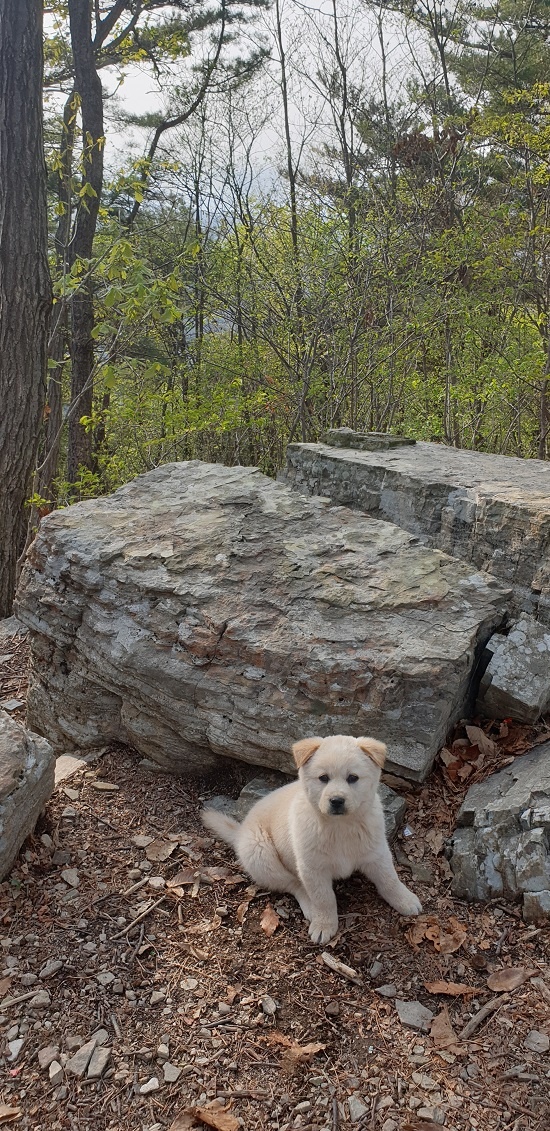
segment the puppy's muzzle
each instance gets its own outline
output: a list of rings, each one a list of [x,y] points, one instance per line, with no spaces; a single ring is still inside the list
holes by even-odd
[[[345,813],[345,804],[346,806],[345,798],[341,797],[334,797],[330,799],[330,805],[329,812],[333,815],[337,815]]]

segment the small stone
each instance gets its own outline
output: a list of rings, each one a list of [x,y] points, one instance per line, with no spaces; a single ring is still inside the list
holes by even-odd
[[[398,1125],[393,1119],[389,1118],[384,1122],[382,1126],[381,1131],[398,1131]]]
[[[418,1072],[412,1072],[412,1081],[419,1087],[426,1091],[432,1091],[439,1088],[439,1084],[426,1074]]]
[[[550,890],[543,890],[539,891],[528,891],[524,893],[523,910],[523,918],[526,923],[538,926],[548,926],[550,919]]]
[[[39,973],[39,978],[42,980],[49,978],[63,968],[63,961],[56,959],[51,959],[44,964]]]
[[[103,1028],[101,1028],[94,1033],[93,1036],[95,1040],[97,1046],[102,1046],[106,1044],[109,1039],[109,1035],[108,1031]]]
[[[24,705],[23,701],[19,700],[15,698],[9,698],[0,701],[0,707],[4,710],[10,712],[15,710]]]
[[[113,993],[118,994],[124,994],[124,984],[120,979],[116,979],[112,985],[112,989]]]
[[[305,1100],[298,1103],[294,1108],[294,1113],[298,1114],[310,1110],[312,1105],[309,1100]]]
[[[328,1002],[325,1008],[325,1012],[330,1016],[339,1016],[340,1012],[340,1006],[339,1002],[333,1000]]]
[[[261,999],[261,1005],[263,1012],[268,1016],[272,1016],[276,1014],[277,1008],[277,1004],[271,996],[266,994]]]
[[[148,879],[148,886],[154,890],[162,890],[165,886],[165,881],[164,877],[160,876],[150,876]]]
[[[165,1083],[173,1083],[177,1081],[181,1073],[182,1069],[178,1066],[174,1065],[167,1061],[163,1066],[163,1072]]]
[[[159,1082],[157,1077],[153,1077],[147,1081],[147,1082],[140,1086],[139,1090],[139,1094],[143,1095],[147,1095],[159,1089]]]
[[[375,979],[381,974],[383,967],[382,963],[379,961],[374,961],[368,970],[368,974],[371,979]]]
[[[51,1004],[51,997],[48,991],[44,990],[40,990],[29,1002],[29,1007],[34,1009],[45,1008]]]
[[[23,1038],[19,1038],[8,1042],[9,1054],[7,1059],[12,1063],[16,1061],[22,1049],[25,1042]]]
[[[95,1038],[93,1038],[87,1042],[75,1053],[73,1057],[68,1060],[65,1066],[66,1071],[78,1077],[82,1077],[85,1073],[94,1051],[96,1045]]]
[[[69,787],[64,787],[63,791],[65,795],[71,801],[77,801],[80,796],[80,791],[76,789]]]
[[[61,873],[63,879],[69,886],[73,888],[77,888],[80,883],[80,879],[77,870],[74,868],[64,869]]]
[[[35,984],[38,980],[38,975],[31,973],[25,973],[20,976],[20,982],[23,987],[29,987]]]
[[[198,987],[199,983],[197,979],[190,977],[183,980],[180,984],[182,989],[190,990],[194,990]]]
[[[157,1049],[156,1053],[157,1057],[162,1059],[167,1060],[169,1055],[169,1049],[167,1045],[163,1043],[160,1043]]]
[[[419,1119],[432,1122],[442,1126],[445,1124],[445,1114],[441,1109],[434,1107],[419,1107],[416,1113]]]
[[[119,786],[113,783],[103,780],[97,779],[89,782],[90,786],[97,791],[106,792],[112,792],[119,791]]]
[[[59,1046],[55,1045],[49,1045],[38,1051],[37,1057],[40,1069],[46,1071],[49,1067],[56,1059],[59,1054]]]
[[[353,1095],[348,1097],[348,1104],[349,1116],[352,1123],[358,1122],[369,1112],[369,1108],[356,1096]]]
[[[544,1032],[535,1030],[531,1030],[527,1035],[523,1043],[525,1048],[533,1052],[538,1054],[547,1052],[550,1047],[550,1037]]]
[[[385,984],[375,989],[376,993],[386,998],[395,998],[397,994],[397,987],[393,984]]]
[[[96,1047],[93,1052],[87,1070],[87,1079],[98,1079],[100,1078],[110,1062],[112,1050],[108,1047]]]
[[[99,983],[101,985],[105,987],[115,981],[115,976],[112,972],[108,971],[101,971],[96,974],[96,979]]]
[[[218,1010],[220,1014],[226,1016],[230,1015],[232,1011],[230,1006],[226,1003],[222,1002],[218,1002]]]
[[[160,990],[158,991],[152,991],[150,999],[150,1004],[154,1005],[159,1003],[165,1001],[166,997],[166,990]]]
[[[68,819],[72,819],[76,817],[77,813],[73,806],[66,806],[61,813],[62,817]]]
[[[49,1066],[49,1077],[50,1083],[54,1086],[61,1084],[63,1077],[63,1069],[61,1065],[57,1060],[53,1060]]]
[[[430,1024],[434,1016],[433,1012],[425,1007],[418,1001],[407,1002],[396,998],[395,1004],[398,1015],[401,1022],[404,1026],[420,1031],[425,1032],[429,1031]]]
[[[53,849],[54,843],[50,835],[45,833],[41,835],[40,840],[43,846],[49,850]]]
[[[65,1045],[68,1051],[71,1052],[82,1047],[85,1043],[85,1038],[80,1035],[69,1035],[65,1037]]]

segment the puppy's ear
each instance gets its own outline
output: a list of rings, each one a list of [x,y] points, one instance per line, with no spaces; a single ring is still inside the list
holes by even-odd
[[[305,764],[312,756],[319,747],[323,740],[319,737],[310,737],[295,743],[292,747],[292,752],[298,769]]]
[[[370,737],[361,737],[356,740],[360,749],[371,758],[380,769],[383,768],[387,752],[387,748],[385,744],[377,740]]]

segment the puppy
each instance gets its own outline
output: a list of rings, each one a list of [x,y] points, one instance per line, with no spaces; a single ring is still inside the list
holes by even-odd
[[[204,825],[233,847],[243,868],[260,887],[293,894],[309,924],[309,934],[315,943],[326,943],[337,933],[338,915],[332,881],[349,877],[355,871],[360,871],[375,884],[378,892],[387,903],[403,915],[418,915],[422,909],[420,901],[398,878],[387,841],[382,807],[377,790],[386,752],[384,744],[370,737],[333,736],[327,738],[313,737],[297,742],[292,748],[298,771],[298,780],[271,792],[255,804],[241,824],[216,810],[206,808],[201,814]]]

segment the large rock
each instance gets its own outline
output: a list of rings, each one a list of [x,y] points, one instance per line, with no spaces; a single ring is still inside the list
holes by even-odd
[[[298,738],[317,733],[372,734],[389,743],[391,767],[420,780],[426,775],[449,727],[462,711],[476,655],[503,617],[507,594],[493,579],[419,543],[416,538],[394,526],[299,494],[251,469],[192,462],[162,466],[123,487],[112,496],[75,505],[43,519],[23,573],[18,599],[18,614],[30,630],[33,657],[28,720],[59,748],[95,746],[112,737],[126,741],[169,770],[202,772],[225,755],[289,772],[292,768],[290,744]]]
[[[512,718],[527,722],[534,722],[550,707],[550,631],[547,626],[534,621],[532,617],[525,616],[511,625],[507,635],[495,634],[487,644],[487,650],[492,656],[481,681],[478,696],[477,713],[490,718]]]
[[[524,918],[532,921],[550,915],[550,742],[519,758],[504,770],[471,787],[459,812],[458,824],[451,842],[454,895],[464,898],[485,900],[495,896],[524,897]]]
[[[27,731],[4,711],[0,709],[0,881],[8,874],[25,839],[33,830],[39,815],[53,791],[55,759],[51,746],[45,739]]]
[[[365,510],[415,533],[428,544],[470,562],[512,587],[514,613],[526,612],[550,625],[550,463],[450,448],[440,444],[418,442],[414,445],[371,451],[338,448],[325,444],[290,444],[287,450],[287,464],[281,478],[299,490],[330,497],[333,501]]]

